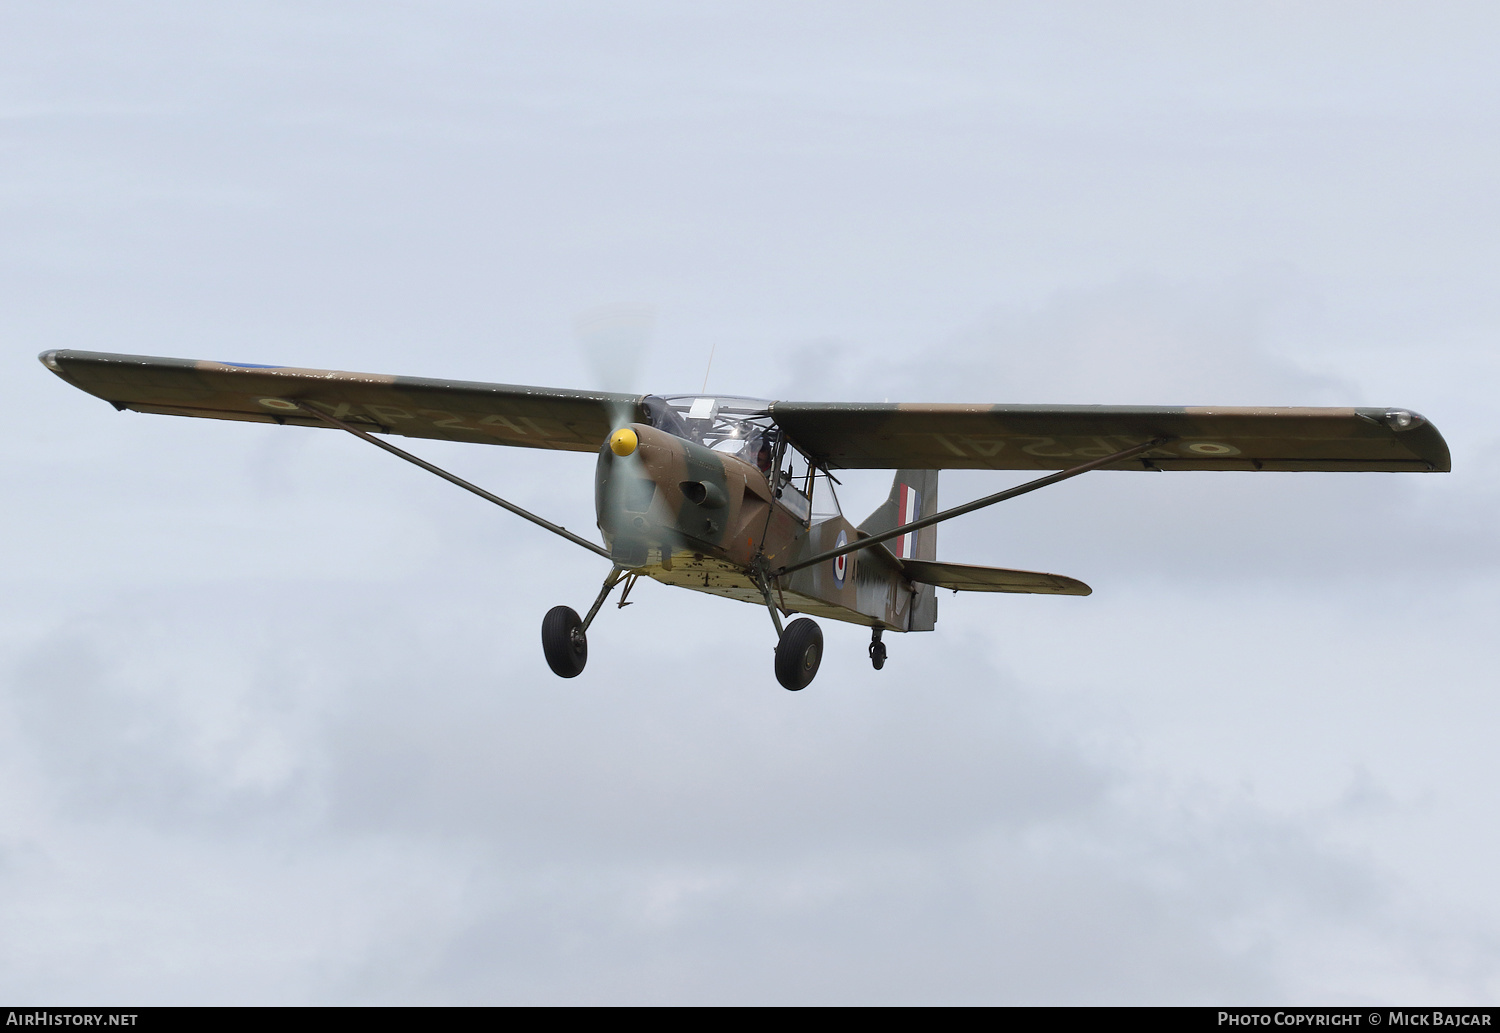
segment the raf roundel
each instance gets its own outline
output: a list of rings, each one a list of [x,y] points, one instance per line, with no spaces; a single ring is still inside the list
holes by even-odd
[[[837,587],[842,588],[845,582],[847,571],[848,554],[843,554],[834,558],[832,562],[835,582]],[[835,548],[843,548],[848,542],[846,531],[840,530],[835,543]]]
[[[1187,445],[1187,450],[1198,455],[1211,456],[1226,456],[1241,454],[1239,449],[1227,444],[1215,442],[1195,442]]]

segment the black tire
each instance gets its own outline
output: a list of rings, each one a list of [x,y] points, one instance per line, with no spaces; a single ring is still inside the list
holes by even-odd
[[[786,627],[776,647],[775,660],[775,671],[778,682],[789,691],[798,691],[806,687],[814,678],[820,665],[823,648],[823,637],[820,627],[812,620],[800,617]]]
[[[574,678],[584,670],[588,654],[586,638],[580,617],[572,608],[560,605],[548,611],[542,624],[542,644],[546,660],[553,673],[564,678]]]
[[[875,670],[881,670],[886,663],[887,653],[884,643],[878,642],[872,642],[870,648],[870,657]]]

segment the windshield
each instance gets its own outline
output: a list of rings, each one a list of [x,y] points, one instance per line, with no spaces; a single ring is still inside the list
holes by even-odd
[[[804,523],[813,516],[840,513],[828,471],[818,469],[789,441],[782,450],[780,470],[772,477],[778,444],[777,431],[766,400],[733,396],[668,395],[646,397],[643,401],[651,425],[724,454],[734,455],[757,467],[771,481],[776,498]]]
[[[719,452],[735,455],[769,472],[774,448],[774,425],[769,413],[769,401],[741,397],[673,395],[661,399],[670,415],[666,421],[679,426],[663,426],[669,431]]]

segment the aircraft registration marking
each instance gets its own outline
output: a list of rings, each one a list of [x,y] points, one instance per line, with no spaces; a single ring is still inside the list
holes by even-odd
[[[1078,439],[1059,440],[1055,437],[1037,436],[976,437],[965,435],[948,435],[934,432],[931,436],[942,447],[955,456],[970,459],[993,459],[1010,445],[1025,454],[1041,458],[1062,458],[1069,457],[1098,458],[1112,454],[1140,443],[1137,439],[1122,435],[1093,435]],[[1207,447],[1191,449],[1203,455],[1229,455],[1238,453],[1231,446],[1203,443]]]
[[[337,405],[316,401],[308,402],[327,412],[336,419],[343,419],[353,415],[363,415],[377,423],[387,426],[403,420],[418,420],[440,428],[465,431],[476,435],[493,436],[496,428],[518,436],[537,437],[548,440],[570,435],[560,435],[550,431],[537,420],[527,416],[510,417],[499,414],[491,414],[481,417],[466,416],[446,410],[420,409],[414,412],[396,406],[368,403],[359,406],[345,402]],[[293,412],[301,409],[298,402],[283,398],[268,397],[258,399],[258,403],[265,408],[283,412]]]

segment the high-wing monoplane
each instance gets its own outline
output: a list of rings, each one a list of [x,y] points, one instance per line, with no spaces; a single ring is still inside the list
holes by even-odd
[[[340,429],[424,468],[596,554],[610,565],[599,594],[583,617],[569,606],[553,607],[542,620],[543,653],[553,672],[568,679],[583,672],[588,656],[586,632],[615,588],[622,584],[620,606],[640,577],[766,607],[777,635],[774,673],[785,689],[800,690],[811,682],[822,660],[822,630],[804,614],[870,627],[869,658],[879,670],[888,656],[882,633],[933,631],[937,615],[936,589],[1088,596],[1090,587],[1066,576],[938,561],[936,524],[1093,470],[1449,471],[1450,453],[1437,429],[1414,411],[1394,408],[1064,406],[789,402],[706,395],[632,395],[76,351],[48,351],[40,360],[62,379],[124,411]],[[599,545],[441,469],[376,434],[597,453],[595,492]],[[938,507],[938,477],[942,469],[1050,471],[1031,481],[945,510]],[[837,470],[892,469],[894,476],[887,500],[857,526],[837,506]]]

